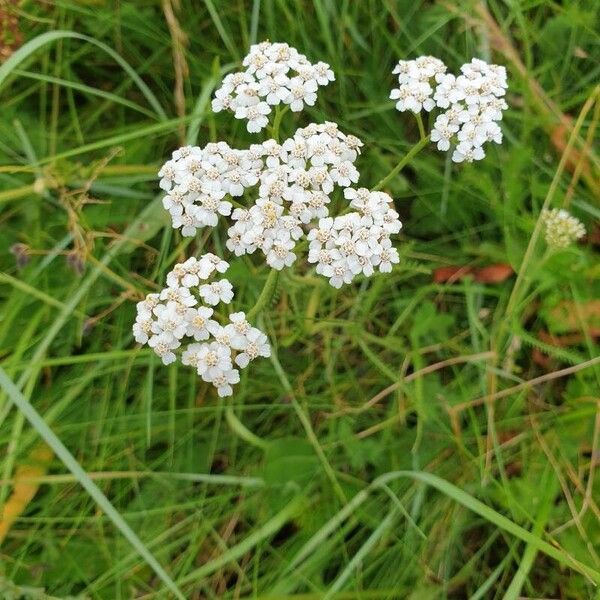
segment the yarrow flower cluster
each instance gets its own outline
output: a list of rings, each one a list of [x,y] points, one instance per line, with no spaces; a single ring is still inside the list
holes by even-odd
[[[234,224],[228,228],[227,248],[237,256],[261,251],[270,267],[280,270],[291,265],[296,259],[295,246],[313,221],[329,218],[330,195],[336,187],[344,189],[344,195],[358,211],[335,219],[335,229],[361,238],[346,240],[343,235],[338,242],[347,250],[337,250],[330,257],[332,262],[324,268],[331,246],[324,247],[321,261],[313,251],[308,261],[320,263],[317,272],[329,278],[332,285],[339,287],[341,281],[349,283],[356,274],[371,275],[376,267],[384,272],[390,262],[398,261],[397,252],[391,247],[390,234],[399,232],[401,225],[398,215],[392,207],[392,199],[384,193],[352,188],[360,176],[355,164],[363,144],[357,137],[342,133],[334,122],[326,122],[299,129],[281,144],[272,138],[245,150],[234,150],[224,142],[212,143],[202,148],[190,146],[178,149],[159,171],[160,187],[167,192],[162,203],[171,215],[173,227],[180,229],[184,236],[194,236],[198,228],[217,225],[219,215],[230,216]],[[250,208],[235,208],[227,198],[239,196],[253,186],[258,186],[258,198]],[[342,279],[333,272],[340,272],[344,263],[346,271]],[[370,244],[368,253],[361,242],[368,239]],[[360,251],[350,250],[358,240]]]
[[[392,246],[390,235],[398,233],[402,226],[397,213],[391,206],[391,198],[383,192],[371,192],[365,188],[353,189],[348,187],[345,191],[346,198],[351,200],[350,205],[355,211],[333,218],[329,217],[320,219],[318,228],[312,229],[307,236],[310,241],[308,261],[317,264],[316,272],[329,278],[330,284],[336,288],[349,283],[360,273],[366,276],[372,275],[376,267],[380,272],[391,272],[392,265],[399,262],[398,251]]]
[[[279,144],[274,140],[268,140],[262,145],[265,164],[259,179],[258,199],[250,209],[236,208],[231,216],[235,223],[228,231],[227,248],[238,256],[253,253],[258,249],[263,253],[269,266],[278,270],[291,265],[296,260],[295,245],[304,233],[302,226],[329,215],[330,194],[336,186],[346,188],[359,179],[359,173],[354,164],[363,143],[357,138],[343,134],[334,122],[320,125],[312,124],[305,128],[297,130],[293,137]]]
[[[217,225],[219,215],[226,216],[231,214],[233,206],[230,201],[224,200],[226,195],[237,197],[242,195],[246,189],[257,184],[259,175],[263,167],[262,155],[263,151],[261,146],[248,150],[238,150],[230,148],[226,142],[208,143],[204,148],[185,146],[173,152],[172,159],[166,162],[159,171],[160,187],[168,193],[163,199],[163,206],[170,214],[174,228],[181,229],[183,236],[193,236],[199,228]]]
[[[244,312],[231,313],[228,323],[222,325],[215,318],[214,307],[220,303],[230,304],[234,294],[231,283],[225,278],[209,280],[228,271],[229,264],[214,254],[208,253],[198,258],[192,257],[176,265],[167,276],[167,286],[159,293],[148,294],[145,299],[137,304],[137,315],[133,330],[136,342],[150,346],[166,366],[177,359],[175,352],[181,352],[181,362],[196,369],[200,378],[216,387],[219,396],[230,396],[233,392],[232,385],[239,382],[239,368],[244,368],[257,357],[270,357],[270,347],[265,334],[247,321]],[[185,340],[192,341],[182,348]]]
[[[267,41],[251,46],[250,51],[243,61],[244,71],[229,74],[225,77],[212,102],[213,111],[229,110],[235,113],[235,119],[247,119],[247,131],[255,133],[266,127],[273,106],[281,104],[289,105],[290,109],[295,112],[301,111],[305,105],[312,106],[316,101],[318,87],[326,85],[335,79],[334,74],[329,65],[323,62],[312,64],[307,57],[285,43],[271,43]]]
[[[454,144],[452,160],[458,162],[480,160],[485,156],[483,145],[487,142],[502,143],[502,132],[498,124],[502,119],[503,111],[508,108],[504,98],[508,84],[504,66],[492,65],[476,58],[460,67],[461,74],[457,76],[446,72],[447,68],[441,60],[430,56],[423,56],[413,60],[399,61],[393,72],[398,75],[399,87],[391,90],[390,98],[397,100],[396,107],[401,112],[409,110],[415,113],[425,110],[429,112],[436,106],[444,111],[436,117],[431,134],[431,141],[436,143],[439,150],[446,151]]]
[[[390,98],[396,100],[396,107],[398,111],[403,112],[408,110],[417,113],[423,110],[430,111],[437,105],[432,98],[435,84],[433,80],[437,81],[447,70],[446,65],[440,60],[431,56],[422,56],[416,59],[406,61],[400,60],[391,72],[398,76],[399,87],[391,90]]]
[[[581,222],[564,209],[547,209],[542,212],[541,218],[545,229],[545,239],[548,245],[560,249],[565,248],[584,236],[586,232],[585,228]]]
[[[310,228],[312,222],[329,218],[330,195],[336,187],[344,189],[347,200],[366,201],[366,215],[359,211],[335,220],[335,228],[344,234],[324,246],[322,260],[312,251],[309,261],[318,263],[317,272],[326,276],[337,287],[361,272],[368,277],[376,268],[385,272],[390,261],[397,262],[398,255],[391,247],[390,232],[398,232],[402,227],[388,195],[351,188],[360,178],[355,164],[363,145],[357,137],[341,132],[334,122],[326,122],[299,129],[288,139],[281,142],[272,138],[243,150],[233,149],[226,142],[210,143],[204,147],[188,146],[178,149],[159,171],[160,186],[166,193],[162,203],[171,216],[172,225],[185,236],[194,236],[199,228],[217,225],[219,216],[230,217],[233,223],[228,229],[227,249],[237,256],[261,251],[270,267],[279,270],[292,265],[297,257],[295,249],[298,242]],[[268,104],[289,103],[292,110],[300,110],[304,103],[313,104],[314,98],[310,95],[301,96],[294,89],[302,83],[306,91],[335,79],[327,63],[310,64],[305,57],[286,44],[265,42],[252,47],[244,62],[247,71],[226,76],[213,102],[214,111],[230,107],[240,116],[239,107],[256,106],[262,101]],[[244,208],[232,198],[243,196],[252,187],[257,187],[255,203]],[[345,247],[330,254],[331,264],[323,263],[334,248],[331,244]],[[340,273],[344,264],[346,272],[341,278],[333,273]],[[347,233],[361,238],[345,240]],[[368,253],[362,241],[369,241]]]
[[[377,270],[388,273],[400,258],[389,237],[403,227],[390,197],[383,192],[353,187],[360,178],[355,164],[363,144],[357,137],[341,132],[334,122],[326,122],[299,129],[282,143],[273,138],[245,149],[234,149],[224,142],[178,148],[159,171],[160,188],[166,193],[162,200],[174,226],[185,236],[194,236],[199,228],[217,226],[220,217],[231,217],[226,246],[236,257],[260,251],[271,268],[281,270],[296,261],[296,243],[306,234],[309,248],[308,262],[337,289],[360,274],[368,277]],[[232,395],[232,385],[240,381],[239,371],[256,358],[271,356],[266,335],[249,323],[244,312],[233,312],[225,324],[213,307],[233,300],[233,287],[227,279],[218,277],[227,271],[229,264],[212,253],[177,264],[167,276],[167,287],[137,303],[137,315],[133,330],[136,341],[152,348],[165,365],[174,362],[179,354],[182,364],[194,367],[203,380],[212,384],[221,396]],[[286,44],[267,42],[253,46],[243,63],[246,70],[226,76],[213,101],[213,111],[232,110],[237,118],[247,119],[250,133],[264,129],[272,106],[284,103],[294,111],[315,103],[317,88],[334,80],[334,74],[326,63],[311,64],[306,57]],[[349,209],[334,218],[328,213],[334,188],[341,188]],[[235,201],[253,188],[257,199],[247,207]]]

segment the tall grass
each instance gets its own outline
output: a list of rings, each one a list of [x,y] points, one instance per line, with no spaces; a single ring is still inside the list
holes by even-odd
[[[600,430],[599,402],[598,157],[594,139],[600,113],[597,5],[593,2],[415,2],[407,0],[108,1],[4,3],[15,15],[24,40],[0,66],[0,257],[0,389],[0,593],[7,598],[358,598],[595,598],[600,580],[597,465]],[[311,121],[333,120],[366,143],[358,165],[364,186],[378,183],[394,197],[405,227],[397,240],[402,262],[391,273],[336,291],[301,262],[281,273],[273,300],[255,316],[273,341],[273,357],[246,369],[232,399],[221,400],[187,368],[164,367],[131,340],[135,301],[161,284],[171,265],[188,255],[224,249],[223,228],[186,240],[171,229],[157,194],[156,169],[178,145],[220,140],[242,148],[256,139],[228,114],[210,112],[210,95],[224,74],[235,69],[250,43],[266,39],[286,41],[314,60],[327,60],[338,80],[320,92],[316,107],[281,120],[285,136]],[[431,146],[411,153],[420,138],[417,121],[396,112],[387,97],[397,59],[433,53],[454,69],[474,56],[508,66],[510,87],[503,143],[478,164],[453,165]],[[569,208],[591,232],[585,241],[558,254],[546,251],[538,217],[543,206]],[[234,261],[229,274],[236,287],[235,308],[248,311],[257,303],[269,271],[254,258]],[[471,268],[510,264],[515,275],[499,282],[434,277],[437,269],[454,265]],[[8,48],[10,31],[0,29],[0,46]]]

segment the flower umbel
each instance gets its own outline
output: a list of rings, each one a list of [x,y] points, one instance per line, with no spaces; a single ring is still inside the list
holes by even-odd
[[[389,273],[400,258],[390,239],[402,226],[390,196],[383,192],[354,187],[360,178],[355,164],[364,145],[357,137],[343,133],[335,122],[327,122],[300,128],[287,140],[270,139],[245,149],[233,149],[224,141],[179,148],[159,170],[160,187],[164,192],[163,205],[170,215],[173,226],[184,236],[194,236],[199,228],[217,226],[220,217],[231,217],[226,248],[236,256],[261,251],[267,264],[277,272],[297,261],[296,245],[305,234],[309,245],[308,262],[316,265],[316,272],[326,277],[336,289],[360,275],[370,277],[376,270]],[[230,264],[211,253],[176,264],[167,277],[167,287],[139,302],[133,330],[136,342],[150,346],[166,365],[178,360],[196,369],[200,377],[214,386],[221,397],[231,395],[240,370],[259,357],[269,357],[271,351],[267,336],[249,323],[244,312],[235,312],[226,324],[213,307],[233,301],[233,284],[219,276],[226,272]],[[243,63],[246,70],[226,76],[212,103],[213,111],[230,110],[240,119],[246,119],[248,132],[258,132],[267,125],[271,107],[282,103],[295,112],[315,103],[317,88],[334,80],[334,73],[326,63],[311,64],[306,57],[286,44],[265,42],[252,46]],[[405,105],[412,110],[431,109],[433,89],[407,80],[416,89]],[[409,78],[430,78],[446,71],[442,63],[434,59],[423,60]],[[350,206],[342,215],[330,217],[331,193],[339,187]],[[277,282],[277,273],[271,273],[250,315],[261,308]],[[232,199],[244,196],[252,188],[256,189],[256,201],[245,206]]]
[[[245,368],[254,358],[271,356],[266,334],[249,324],[243,312],[230,314],[230,319],[223,327],[214,318],[214,309],[198,304],[198,296],[209,304],[229,303],[233,297],[233,290],[230,282],[226,279],[201,284],[217,273],[224,273],[229,267],[228,263],[209,252],[198,259],[193,257],[176,265],[167,277],[167,286],[158,294],[150,294],[141,302],[137,303],[137,315],[133,330],[136,341],[152,348],[165,365],[175,362],[180,349],[182,364],[194,367],[203,380],[212,384],[221,397],[233,394],[232,384],[239,382],[239,371],[234,367],[234,363],[240,368]],[[194,341],[182,348],[182,344],[187,339]]]
[[[503,112],[507,107],[504,97],[507,87],[506,69],[502,66],[493,65],[476,58],[461,66],[461,74],[457,76],[450,74],[442,61],[430,56],[423,56],[413,60],[399,61],[393,72],[398,75],[399,87],[391,90],[390,98],[397,100],[396,107],[401,112],[408,110],[418,114],[421,110],[431,111],[436,106],[444,111],[437,116],[431,132],[431,141],[436,143],[439,150],[447,152],[453,145],[452,161],[457,162],[471,162],[485,157],[483,146],[486,142],[502,143],[502,132],[497,122],[502,121]]]
[[[565,248],[584,236],[586,232],[583,224],[564,209],[547,209],[542,212],[541,218],[545,229],[545,239],[548,245],[560,249]]]
[[[159,172],[161,188],[168,191],[162,202],[171,215],[173,226],[187,236],[194,235],[198,228],[217,225],[219,215],[229,216],[234,224],[228,228],[227,249],[237,256],[260,251],[271,268],[278,270],[291,266],[297,260],[296,245],[308,229],[311,248],[308,262],[317,263],[317,273],[325,275],[335,287],[352,281],[356,275],[371,276],[375,270],[386,272],[399,260],[388,236],[399,232],[401,224],[390,197],[381,192],[370,192],[365,188],[353,189],[359,178],[359,172],[355,165],[363,144],[357,137],[343,133],[334,122],[326,122],[299,129],[281,144],[271,138],[246,150],[234,150],[225,143],[209,144],[203,148],[195,147],[179,148]],[[336,187],[342,189],[354,212],[332,219],[329,213],[330,195]],[[218,270],[217,258],[203,260],[203,267],[189,259],[187,280],[194,283],[209,268]],[[258,187],[258,197],[252,206],[233,209],[226,196],[239,196],[252,187]],[[207,304],[215,305],[227,291],[213,283],[200,286],[200,295]],[[318,240],[325,234],[310,229],[311,223],[324,221],[334,223],[332,237],[317,250]],[[177,268],[169,275],[174,280]]]
[[[268,123],[268,115],[272,112],[272,107],[281,104],[288,105],[293,112],[301,111],[305,105],[312,106],[316,103],[318,87],[327,85],[336,78],[329,65],[323,62],[312,64],[307,57],[285,43],[271,43],[267,41],[252,46],[243,61],[244,71],[229,74],[225,77],[221,86],[216,92],[212,104],[213,111],[229,110],[235,113],[235,119],[247,119],[247,130],[253,133],[261,131]]]

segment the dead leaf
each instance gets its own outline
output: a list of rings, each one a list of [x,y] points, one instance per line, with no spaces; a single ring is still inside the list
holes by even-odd
[[[29,504],[36,494],[40,484],[35,479],[44,475],[53,456],[53,452],[46,445],[36,447],[30,454],[28,463],[20,465],[15,469],[13,491],[0,512],[0,544],[3,542],[10,529],[16,520],[26,509]]]
[[[19,26],[19,19],[18,4],[17,0],[4,0],[4,2],[0,2],[0,63],[9,58],[23,43],[23,35]]]
[[[506,264],[495,264],[477,269],[475,272],[475,281],[482,283],[501,283],[513,275],[514,271],[510,265]]]
[[[571,301],[563,301],[549,311],[550,320],[559,324],[562,331],[571,332],[581,332],[582,324],[590,331],[596,331],[600,329],[600,300],[593,300],[579,304]]]
[[[588,242],[594,245],[600,245],[600,225],[595,225],[590,232],[584,239]]]
[[[514,271],[510,265],[501,263],[482,267],[459,266],[441,267],[433,271],[433,279],[435,283],[452,283],[463,279],[468,276],[478,283],[500,283],[504,281],[514,274]]]

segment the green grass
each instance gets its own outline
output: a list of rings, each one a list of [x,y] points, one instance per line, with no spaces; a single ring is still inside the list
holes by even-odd
[[[35,467],[35,492],[0,544],[0,594],[3,598],[132,598],[409,599],[597,598],[600,581],[599,477],[594,475],[600,441],[599,278],[597,243],[590,239],[559,253],[548,253],[538,221],[542,207],[567,207],[592,231],[599,220],[599,161],[594,137],[600,114],[597,2],[487,2],[487,14],[479,4],[377,0],[293,0],[171,1],[21,2],[16,12],[25,43],[0,65],[0,302],[0,505],[7,505],[24,468]],[[405,227],[396,240],[402,261],[392,272],[335,291],[302,260],[280,274],[275,294],[264,293],[253,318],[268,333],[275,353],[245,370],[233,398],[221,400],[186,367],[164,367],[131,339],[136,299],[160,286],[171,266],[186,256],[224,248],[224,226],[189,241],[172,230],[160,203],[155,171],[178,145],[220,140],[241,147],[266,136],[252,136],[229,114],[210,112],[210,97],[223,74],[236,68],[251,42],[266,39],[289,42],[312,59],[330,62],[338,80],[320,92],[315,108],[281,119],[284,136],[312,121],[333,120],[366,143],[358,163],[363,186],[380,185],[393,196]],[[387,97],[396,60],[423,54],[439,55],[453,70],[475,55],[508,67],[510,86],[502,146],[491,149],[480,164],[453,165],[430,145],[418,151],[419,125],[409,114],[399,114]],[[249,311],[257,302],[270,273],[258,256],[234,261],[229,274],[236,287],[235,309]],[[517,274],[499,284],[434,282],[433,270],[450,265],[484,266],[508,262]],[[54,457],[40,467],[34,454],[45,443]],[[573,335],[569,345],[555,346],[543,334]],[[169,25],[164,8],[178,19]]]

